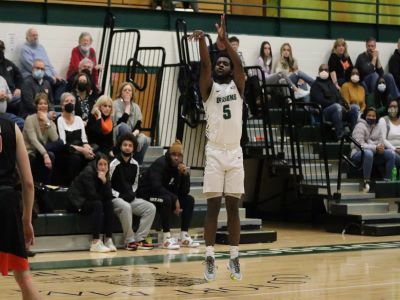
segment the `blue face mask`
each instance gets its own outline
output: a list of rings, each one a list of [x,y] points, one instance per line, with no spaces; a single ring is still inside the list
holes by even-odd
[[[32,74],[33,77],[37,80],[39,80],[43,78],[45,73],[44,72],[43,70],[35,69]]]
[[[366,118],[366,122],[371,126],[376,124],[376,119]]]

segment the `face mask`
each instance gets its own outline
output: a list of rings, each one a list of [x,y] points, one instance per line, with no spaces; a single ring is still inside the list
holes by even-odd
[[[33,79],[40,80],[44,77],[44,73],[45,74],[43,70],[41,70],[35,69],[32,74],[32,76],[35,78]]]
[[[359,75],[355,74],[351,76],[351,81],[354,83],[358,83],[360,79]]]
[[[378,84],[377,88],[379,92],[384,92],[386,89],[386,85],[383,83],[379,83],[381,84]]]
[[[82,82],[78,82],[77,89],[81,92],[85,91],[87,87],[87,83]]]
[[[5,99],[4,101],[0,101],[0,113],[5,113],[7,109],[7,102]]]
[[[371,125],[369,126],[375,125],[376,121],[376,119],[372,119],[368,118],[366,120],[367,124]]]
[[[65,112],[70,113],[72,113],[74,110],[74,105],[73,103],[69,103],[65,105],[64,108]]]
[[[85,53],[89,52],[90,48],[90,46],[81,46],[83,45],[79,46],[81,51],[84,53]]]
[[[388,115],[391,117],[397,117],[398,112],[398,108],[392,107],[388,109]]]
[[[323,80],[325,80],[329,78],[329,73],[326,71],[322,71],[319,73],[319,77]]]
[[[132,154],[133,153],[128,153],[121,150],[121,155],[126,158],[131,156]]]

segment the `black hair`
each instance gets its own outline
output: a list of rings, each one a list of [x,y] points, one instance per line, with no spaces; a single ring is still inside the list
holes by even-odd
[[[372,37],[368,37],[366,40],[366,44],[372,41],[376,42],[376,38],[371,36]]]
[[[231,42],[235,42],[240,43],[238,38],[235,36],[231,36],[233,37],[229,37],[228,41]]]
[[[367,107],[364,111],[361,116],[361,118],[365,120],[366,119],[366,115],[369,113],[367,112],[374,111],[376,115],[377,120],[379,116],[377,110],[376,111],[375,107],[369,106],[371,107]]]
[[[108,156],[101,152],[97,152],[96,155],[95,159],[96,167],[97,167],[98,162],[102,159],[106,160],[108,164],[109,160]]]
[[[134,150],[135,151],[137,149],[138,145],[137,138],[131,133],[126,133],[122,135],[118,138],[117,145],[117,146],[120,151],[121,146],[124,141],[129,141],[133,144]]]
[[[74,78],[73,85],[74,89],[75,87],[76,89],[79,82],[79,78],[82,76],[85,76],[87,81],[87,82],[86,86],[87,84],[86,91],[89,95],[92,88],[92,84],[91,77],[87,72],[83,72],[86,70],[82,70],[84,71],[78,72],[78,73]]]
[[[270,56],[271,60],[268,66],[271,70],[272,64],[272,57],[273,59],[272,53],[272,49],[271,45],[268,41],[264,41],[261,43],[260,50],[260,56],[265,62],[264,51],[264,47],[265,45],[269,45],[270,47]]]
[[[215,62],[217,62],[219,58],[224,57],[228,59],[229,59],[231,67],[231,71],[233,68],[233,66],[231,58],[226,51],[221,51],[217,54]]]

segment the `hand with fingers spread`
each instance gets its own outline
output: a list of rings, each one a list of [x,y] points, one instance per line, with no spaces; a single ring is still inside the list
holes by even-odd
[[[220,24],[215,24],[216,29],[217,29],[218,36],[218,40],[220,41],[224,41],[226,38],[226,32],[225,19],[225,15],[221,15]]]
[[[195,30],[192,34],[188,36],[188,40],[192,40],[197,41],[204,38],[205,36],[204,32],[201,30]]]

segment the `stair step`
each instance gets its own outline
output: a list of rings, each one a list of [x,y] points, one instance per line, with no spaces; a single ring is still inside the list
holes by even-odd
[[[358,182],[342,182],[341,185],[341,192],[342,194],[347,193],[356,193],[360,191],[360,183]],[[332,182],[330,184],[332,194],[333,193],[337,191],[337,184],[336,182]],[[323,194],[326,193],[326,188],[320,188],[319,193],[319,194]]]
[[[400,221],[400,213],[394,212],[391,212],[387,213],[370,213],[372,214],[365,213],[357,215],[354,216],[356,216],[361,220],[367,221],[380,220],[396,220]]]
[[[341,198],[343,200],[363,200],[374,199],[375,197],[375,193],[354,192],[353,192],[349,193],[342,193]]]
[[[371,213],[387,213],[389,210],[389,204],[387,203],[367,202],[363,202],[365,203],[332,203],[330,206],[330,213],[336,215],[358,214]]]
[[[277,240],[277,233],[276,231],[266,230],[244,230],[240,232],[240,244],[261,243],[268,243],[273,242]],[[229,243],[229,233],[226,231],[217,231],[216,236],[216,243],[228,245]]]
[[[242,229],[261,229],[262,224],[262,220],[261,219],[249,218],[243,218],[245,219],[240,219],[240,224]],[[227,220],[218,220],[217,228],[220,230],[224,230],[227,229]]]
[[[160,146],[149,146],[146,152],[146,156],[160,157],[160,156],[164,155],[164,148]]]
[[[365,235],[378,236],[399,235],[400,233],[400,223],[384,223],[382,224],[378,223],[376,224],[367,224],[363,226],[363,230]]]

